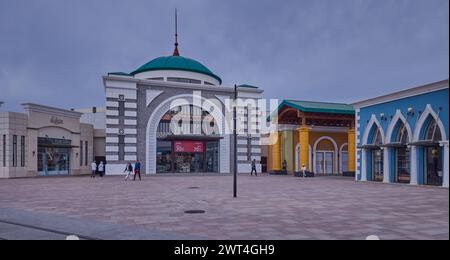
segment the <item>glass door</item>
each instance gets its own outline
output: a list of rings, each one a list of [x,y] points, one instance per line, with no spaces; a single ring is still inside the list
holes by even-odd
[[[324,168],[324,153],[322,152],[316,152],[316,162],[315,164],[316,168],[315,170],[316,174],[323,174],[325,173]]]
[[[373,177],[372,181],[378,182],[382,182],[384,177],[383,166],[383,152],[381,149],[377,149],[372,151],[372,167]]]
[[[333,164],[334,166],[334,152],[324,151],[318,151],[320,152],[316,152],[316,161],[315,172],[318,174],[333,174],[334,169]]]
[[[425,185],[442,186],[443,184],[443,172],[441,167],[442,163],[442,161],[440,147],[426,147],[425,150]]]
[[[206,171],[209,172],[214,173],[218,173],[219,171],[219,142],[210,142],[206,144]]]
[[[400,183],[407,183],[409,184],[411,180],[409,164],[409,150],[405,147],[401,147],[403,148],[397,148],[396,151],[396,165],[397,163],[396,172],[397,182]]]
[[[324,166],[326,175],[327,174],[333,174],[334,170],[333,171],[334,154],[333,152],[325,152],[325,164]]]

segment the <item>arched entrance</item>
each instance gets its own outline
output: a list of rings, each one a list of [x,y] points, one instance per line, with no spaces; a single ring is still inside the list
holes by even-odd
[[[439,145],[443,142],[447,140],[445,129],[442,122],[439,118],[440,110],[437,114],[432,108],[431,105],[428,105],[417,122],[414,134],[415,145],[416,145],[418,152],[417,156],[419,163],[417,171],[419,184],[438,186],[443,186],[445,173],[444,156],[443,148]]]
[[[400,110],[397,110],[396,114],[392,120],[388,128],[387,133],[387,142],[385,152],[390,153],[385,157],[389,160],[386,164],[389,169],[388,173],[392,173],[392,176],[386,176],[389,180],[394,182],[401,183],[411,183],[411,156],[410,147],[407,146],[412,140],[412,131],[407,121],[406,117],[402,114]]]
[[[183,105],[166,112],[159,123],[157,135],[157,156],[156,160],[157,168],[157,173],[219,173],[219,144],[221,138],[217,123],[212,115],[207,111],[202,110],[202,108],[191,105]],[[179,127],[180,133],[174,133],[172,127]]]
[[[338,148],[336,143],[331,137],[326,136],[319,138],[316,142],[314,146],[314,172],[317,174],[329,175],[337,173],[337,166],[336,168],[337,160]]]
[[[384,155],[383,151],[382,146],[385,142],[384,137],[384,133],[383,129],[374,114],[371,118],[366,128],[363,136],[362,155],[362,172],[361,181],[371,181],[382,182],[384,179]]]
[[[182,110],[187,108],[195,110],[200,107],[198,100],[194,100],[193,94],[186,94],[172,97],[161,104],[154,110],[147,124],[147,146],[146,172],[149,174],[155,174],[158,172],[188,172],[187,165],[190,157],[189,171],[199,172],[205,170],[205,164],[208,168],[208,161],[206,157],[208,152],[212,154],[213,161],[217,159],[217,164],[210,166],[214,169],[219,170],[212,172],[230,173],[230,136],[225,134],[225,124],[220,101],[216,104],[212,103],[208,100],[201,98],[200,102],[208,102],[208,106],[214,107],[210,114],[205,113],[200,109],[200,113],[202,118],[208,117],[212,119],[213,128],[220,129],[219,134],[212,138],[202,134],[198,135],[194,128],[198,127],[193,122],[192,118],[187,119],[192,123],[182,125],[190,127],[187,136],[184,131],[170,136],[160,135],[169,126],[165,125],[167,115],[171,113],[181,115]],[[176,158],[176,153],[188,153],[193,155],[181,155]],[[182,107],[180,111],[174,111],[178,107]],[[173,106],[175,101],[181,105]],[[191,112],[191,117],[195,114]],[[198,96],[194,99],[200,99]],[[159,164],[157,161],[159,155]],[[177,164],[174,160],[178,160]],[[216,142],[212,144],[209,142]]]

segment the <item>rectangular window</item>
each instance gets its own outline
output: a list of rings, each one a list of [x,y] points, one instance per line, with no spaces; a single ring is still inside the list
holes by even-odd
[[[25,136],[21,136],[21,167],[25,167]]]
[[[83,150],[84,152],[83,147],[83,141],[80,141],[80,156],[79,154],[80,158],[80,166],[83,166]]]
[[[6,167],[6,135],[3,135],[3,167]]]
[[[125,137],[126,136],[122,135],[120,136],[119,137],[119,161],[124,161],[125,159]]]
[[[17,135],[13,135],[13,167],[17,167]]]
[[[85,166],[89,165],[88,164],[88,141],[86,141],[85,144]]]

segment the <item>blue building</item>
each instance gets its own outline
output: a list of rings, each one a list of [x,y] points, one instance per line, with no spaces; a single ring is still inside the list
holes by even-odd
[[[405,183],[415,185],[429,185],[449,187],[449,81],[446,80],[355,103],[357,132],[356,136],[357,152],[356,150],[357,166],[356,177],[357,181],[369,181],[391,183]]]

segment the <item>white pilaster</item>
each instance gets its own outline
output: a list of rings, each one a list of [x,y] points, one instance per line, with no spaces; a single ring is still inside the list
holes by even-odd
[[[361,181],[365,181],[369,180],[367,178],[367,149],[363,148],[362,150],[361,167]]]
[[[441,146],[443,147],[444,152],[443,171],[443,187],[449,188],[449,142],[447,141],[445,142],[441,142]]]
[[[413,185],[418,185],[418,174],[417,159],[418,161],[417,154],[417,147],[415,146],[410,146],[411,160],[411,180],[410,184]]]
[[[383,171],[384,175],[383,180],[384,183],[390,183],[390,163],[390,154],[392,150],[391,148],[386,147],[384,148],[383,149]]]

